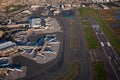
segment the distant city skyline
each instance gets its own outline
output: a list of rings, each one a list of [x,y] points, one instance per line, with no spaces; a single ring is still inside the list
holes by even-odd
[[[118,0],[8,0],[10,1],[6,0],[0,0],[0,3],[7,3],[5,4],[9,3],[7,4],[18,2],[26,2],[30,3],[28,2],[33,3],[31,2],[35,3],[36,1],[36,3],[41,2],[62,2],[60,1],[67,2],[65,1],[70,2],[79,2],[84,1],[82,2],[86,1],[90,2],[88,1],[97,2],[108,2],[112,1],[110,2],[116,1],[120,1]]]

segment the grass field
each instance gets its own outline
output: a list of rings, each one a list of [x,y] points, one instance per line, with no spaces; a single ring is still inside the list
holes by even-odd
[[[82,24],[86,26],[89,26],[90,24],[90,22],[86,19],[82,19]]]
[[[95,14],[100,14],[98,10],[94,10],[94,9],[87,7],[83,7],[85,8],[80,8],[79,10],[80,14],[82,17],[91,16]]]
[[[85,18],[88,16],[89,13],[91,15],[95,12],[93,11],[88,11],[92,9],[91,8],[85,7],[86,8],[82,8],[78,9],[80,10],[80,14],[83,18],[84,17],[82,20],[82,24],[85,26],[84,29],[86,39],[89,49],[94,49],[100,47],[99,43],[91,27],[89,26],[91,25],[89,21],[87,21],[89,20]]]
[[[99,47],[99,44],[97,38],[96,38],[94,33],[92,29],[89,27],[85,27],[84,30],[86,38],[86,40],[88,44],[89,49],[94,49]]]
[[[117,36],[114,35],[110,29],[110,28],[105,22],[102,18],[103,16],[102,12],[101,14],[99,10],[95,10],[91,8],[87,7],[83,7],[85,8],[80,8],[79,11],[81,16],[84,17],[90,16],[94,16],[97,22],[100,26],[106,35],[110,42],[110,44],[111,42],[113,46],[117,53],[120,53],[120,41],[117,37]]]
[[[108,79],[105,69],[103,62],[96,62],[94,63],[95,73],[95,79],[93,80],[108,80]]]
[[[74,62],[71,67],[67,74],[59,80],[75,80],[75,78],[79,75],[80,71],[80,63],[76,62]]]

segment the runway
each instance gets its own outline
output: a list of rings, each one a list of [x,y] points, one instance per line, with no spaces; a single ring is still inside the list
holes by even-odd
[[[90,22],[94,32],[95,33],[98,40],[101,45],[104,55],[103,54],[104,58],[107,58],[105,59],[104,60],[105,65],[106,64],[108,71],[110,75],[110,79],[113,80],[120,80],[120,59],[119,61],[120,58],[119,57],[113,48],[111,44],[106,36],[100,27],[97,23],[94,17],[93,16],[89,16],[88,18]]]

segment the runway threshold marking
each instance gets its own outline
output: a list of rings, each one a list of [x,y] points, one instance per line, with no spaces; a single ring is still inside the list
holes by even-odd
[[[102,47],[105,46],[103,42],[100,42],[100,43]]]

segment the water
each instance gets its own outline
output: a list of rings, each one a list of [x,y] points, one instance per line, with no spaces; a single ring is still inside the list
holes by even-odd
[[[118,21],[110,23],[111,26],[113,26],[111,27],[115,29],[120,27],[120,10],[116,10],[118,11],[115,11],[115,15],[114,16],[113,14],[114,18]]]
[[[120,15],[115,15],[115,17],[113,17],[117,20],[120,20]]]
[[[120,10],[116,10],[118,11],[115,11],[115,13],[114,17],[116,20],[120,20]]]
[[[120,27],[120,23],[111,23],[111,25],[113,28],[117,28]]]

